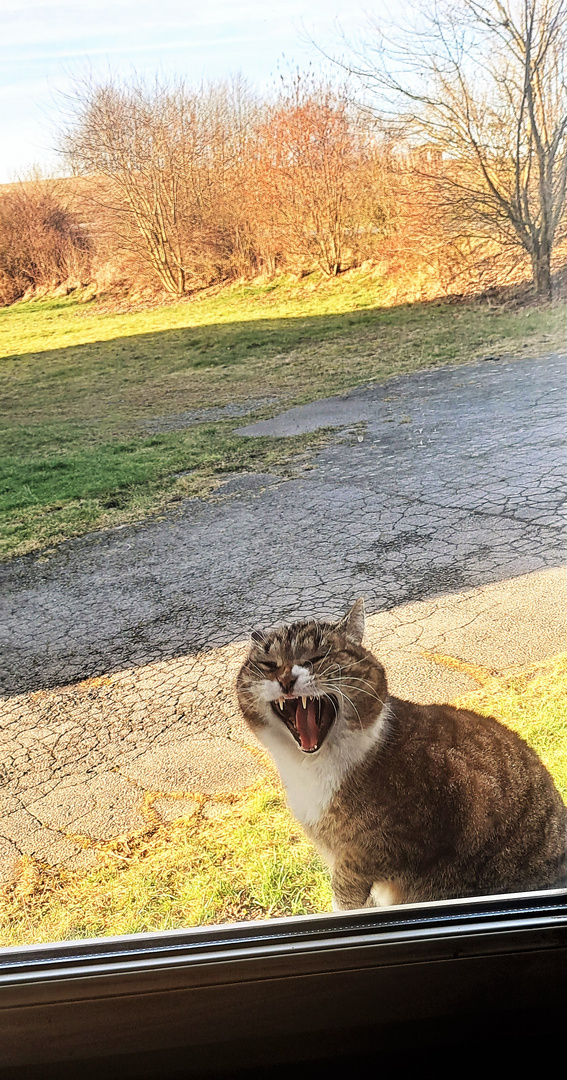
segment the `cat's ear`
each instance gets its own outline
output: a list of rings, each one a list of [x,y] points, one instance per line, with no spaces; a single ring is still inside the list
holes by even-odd
[[[360,644],[363,638],[365,626],[365,617],[364,602],[363,598],[359,598],[353,605],[342,619],[336,624],[336,629],[345,636],[347,640],[355,644]]]

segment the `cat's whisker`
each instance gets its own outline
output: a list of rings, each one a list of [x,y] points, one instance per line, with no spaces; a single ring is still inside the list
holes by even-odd
[[[368,661],[366,657],[362,657],[359,659],[342,665],[344,671],[361,664]]]
[[[263,673],[259,667],[255,664],[251,664],[250,667],[252,671],[256,674],[261,677],[263,677]]]
[[[372,686],[370,680],[350,675],[348,676],[350,684],[354,685],[355,682]],[[336,677],[342,679],[342,672],[347,670],[349,666],[355,666],[353,665],[334,665],[338,670]],[[319,672],[317,677],[324,678],[329,678],[331,673],[329,668],[326,672]]]
[[[344,693],[342,688],[335,690],[334,695],[347,701],[351,706],[358,719],[361,731],[363,729],[362,720],[359,713],[357,708],[352,700],[348,695]],[[332,695],[328,695],[329,697]]]
[[[375,699],[383,704],[382,700],[373,688],[373,691],[364,690],[363,688],[351,685],[350,683],[344,680],[336,681],[335,688],[338,691],[345,688],[350,690],[354,693],[364,694]],[[327,680],[327,684],[329,685],[329,680]]]
[[[347,677],[351,682],[355,682],[369,685],[373,685],[371,681],[368,679],[349,674]]]
[[[353,686],[360,685],[360,686],[365,685],[373,687],[372,681],[366,679],[362,679],[350,676],[346,679],[341,676],[340,681],[345,682],[345,684]]]
[[[346,682],[346,687],[354,693],[363,694],[376,700],[381,700],[378,694],[374,690],[370,691],[364,689],[359,687],[352,686]]]
[[[332,667],[328,668],[324,671],[319,672],[317,673],[318,677],[323,678],[327,677],[331,672],[338,672],[340,675],[340,666],[335,663]]]
[[[348,689],[352,689],[349,687],[345,687],[344,682],[342,684],[336,687],[330,687],[330,693],[334,696],[345,701],[350,705],[358,720],[360,730],[364,730],[364,725],[358,709],[355,703],[346,691]],[[383,699],[377,694],[367,696],[372,696],[378,703],[382,708],[384,704]]]

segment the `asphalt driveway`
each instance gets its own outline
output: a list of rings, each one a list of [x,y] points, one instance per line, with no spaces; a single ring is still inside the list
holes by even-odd
[[[216,501],[190,500],[181,511],[161,520],[100,533],[60,545],[52,556],[20,558],[2,568],[2,691],[9,694],[66,683],[215,646],[247,635],[252,627],[304,615],[334,615],[361,594],[370,612],[564,563],[567,552],[567,355],[532,360],[490,361],[471,366],[423,372],[289,411],[272,420],[242,430],[251,436],[262,433],[286,435],[334,424],[337,438],[312,460],[312,470],[286,482],[275,476],[235,476],[220,488]]]

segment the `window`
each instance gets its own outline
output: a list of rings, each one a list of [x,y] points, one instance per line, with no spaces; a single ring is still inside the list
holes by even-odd
[[[566,758],[565,753],[565,399],[563,251],[565,103],[558,88],[562,2],[534,10],[519,36],[538,35],[546,73],[526,68],[508,83],[517,48],[503,61],[510,21],[494,25],[464,0],[465,35],[426,10],[402,79],[386,68],[358,70],[367,90],[358,95],[332,77],[295,75],[271,99],[235,80],[196,87],[179,78],[81,83],[63,141],[69,176],[4,185],[0,193],[0,327],[6,400],[2,511],[5,650],[1,678],[0,981],[6,1069],[61,1068],[65,1060],[101,1069],[207,1071],[295,1064],[392,1045],[473,1017],[553,1017],[564,992]],[[487,81],[478,108],[468,58]],[[537,139],[541,118],[557,138]]]

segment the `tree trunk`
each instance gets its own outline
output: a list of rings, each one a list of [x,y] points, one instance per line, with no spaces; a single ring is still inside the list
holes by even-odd
[[[552,286],[550,256],[550,251],[546,245],[541,245],[536,250],[531,253],[533,279],[536,295],[541,298],[552,299]]]

